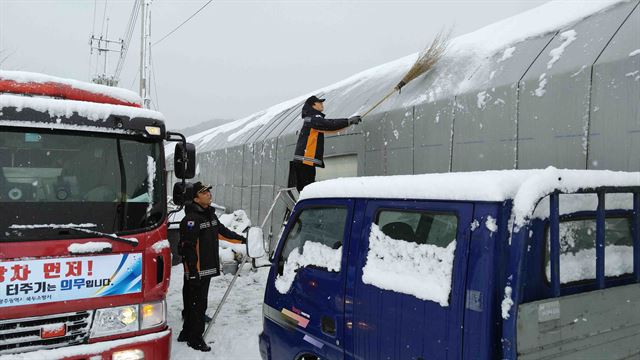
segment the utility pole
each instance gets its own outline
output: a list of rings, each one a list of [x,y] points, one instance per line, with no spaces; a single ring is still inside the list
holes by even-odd
[[[109,19],[107,18],[106,34],[98,37],[92,34],[90,39],[91,55],[95,49],[97,51],[96,64],[98,64],[101,57],[103,57],[103,71],[101,74],[97,73],[93,76],[92,82],[110,86],[118,86],[118,79],[113,76],[107,76],[108,53],[113,52],[119,53],[122,58],[123,54],[124,41],[122,39],[118,40],[108,40],[108,25]]]
[[[150,54],[151,44],[151,24],[150,17],[151,19],[150,7],[152,0],[142,0],[141,9],[141,46],[140,69],[140,96],[143,100],[143,104],[144,108],[150,108],[150,92],[149,83],[150,75],[150,68],[151,64],[150,60],[151,52]]]

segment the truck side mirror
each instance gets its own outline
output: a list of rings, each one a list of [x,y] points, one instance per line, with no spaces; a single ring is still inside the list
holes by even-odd
[[[260,227],[251,227],[248,232],[246,244],[247,250],[247,255],[252,258],[259,258],[265,255],[264,241],[263,232]]]
[[[179,206],[183,206],[192,201],[193,197],[193,184],[186,182],[183,185],[182,181],[174,184],[173,191],[173,203]]]
[[[176,177],[182,179],[190,179],[195,176],[196,168],[196,158],[195,145],[191,143],[177,143],[175,148],[174,157],[174,168]]]

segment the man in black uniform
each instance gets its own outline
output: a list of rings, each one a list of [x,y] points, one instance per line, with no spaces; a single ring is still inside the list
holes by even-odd
[[[211,204],[212,196],[210,192],[211,186],[196,182],[193,187],[193,202],[185,207],[185,215],[180,224],[180,244],[185,272],[185,313],[183,327],[177,341],[187,341],[188,346],[201,351],[207,351],[211,350],[202,337],[204,330],[204,317],[207,306],[207,298],[211,277],[220,275],[218,234],[231,239],[246,241],[244,237],[228,229],[220,223]]]
[[[361,116],[353,116],[349,118],[333,119],[326,119],[325,117],[323,104],[325,100],[312,95],[305,102],[302,109],[303,126],[300,131],[295,151],[294,159],[291,163],[289,176],[288,187],[296,187],[299,192],[307,185],[315,181],[316,172],[315,166],[324,167],[323,157],[324,147],[324,133],[339,130],[349,126],[357,124],[361,122]]]

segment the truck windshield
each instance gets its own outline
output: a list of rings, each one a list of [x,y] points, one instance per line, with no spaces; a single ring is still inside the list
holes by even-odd
[[[2,215],[0,219],[0,240],[24,240],[74,238],[92,236],[85,233],[64,229],[74,226],[107,233],[128,233],[157,224],[164,218],[162,169],[161,144],[157,142],[148,142],[144,139],[84,133],[62,134],[31,129],[27,131],[0,131],[0,207]]]

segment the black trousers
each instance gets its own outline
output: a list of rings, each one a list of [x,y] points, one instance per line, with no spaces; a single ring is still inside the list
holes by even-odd
[[[298,191],[302,191],[305,186],[314,182],[316,177],[316,170],[314,166],[310,166],[296,161],[291,161],[290,165],[288,183],[288,187],[296,187]]]
[[[187,341],[196,340],[201,338],[205,329],[205,325],[204,316],[207,308],[208,298],[208,294],[211,277],[207,276],[198,280],[185,280],[183,288],[184,314],[184,319],[182,332],[187,336]]]

